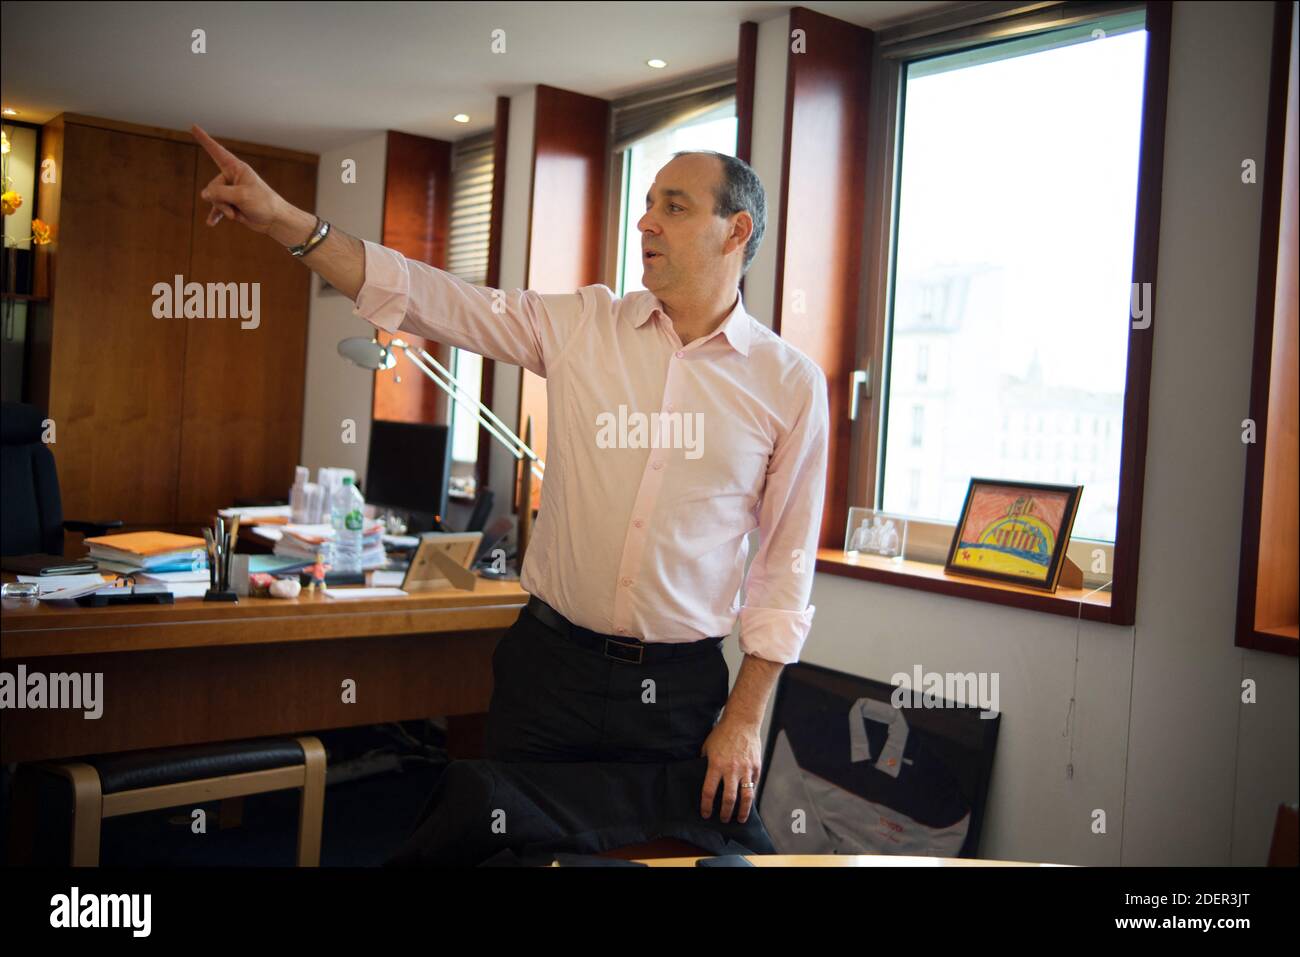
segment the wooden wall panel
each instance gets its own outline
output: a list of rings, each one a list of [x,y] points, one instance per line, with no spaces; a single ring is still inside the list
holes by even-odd
[[[831,433],[826,495],[820,541],[825,548],[842,543],[848,503],[844,491],[849,488],[851,425],[848,415],[849,386],[855,361],[858,318],[864,306],[860,278],[863,261],[863,225],[866,214],[865,160],[868,135],[871,31],[797,6],[791,12],[790,29],[805,31],[806,52],[788,54],[782,197],[779,221],[774,330],[819,363],[828,380]]]
[[[186,279],[197,283],[259,283],[259,314],[257,327],[244,328],[241,319],[179,319],[189,333],[184,351],[175,358],[184,367],[184,394],[176,522],[210,524],[216,510],[242,497],[287,497],[301,443],[310,281],[310,272],[269,237],[252,234],[242,227],[224,222],[210,228],[205,224],[207,205],[197,195],[218,172],[214,163],[194,145],[198,165],[187,191],[196,212],[192,219],[192,256]],[[237,152],[269,186],[298,208],[315,209],[316,165]]]
[[[747,163],[752,163],[752,136],[757,54],[758,24],[750,21],[740,23],[738,45],[736,87],[737,143],[735,156]]]
[[[452,197],[451,143],[389,130],[387,144],[384,210],[381,243],[410,258],[445,269]],[[397,358],[401,383],[393,373],[376,374],[371,415],[377,420],[445,424],[449,423],[449,399],[445,392],[412,366],[403,355]],[[401,338],[413,347],[422,347],[449,369],[451,347],[403,332]],[[386,343],[394,337],[376,330],[380,341]]]
[[[195,147],[139,135],[61,122],[62,154],[55,196],[42,189],[41,208],[57,215],[57,246],[52,248],[52,302],[38,316],[33,355],[34,401],[43,398],[57,430],[53,451],[58,468],[65,518],[120,519],[129,524],[172,523],[176,507],[182,388],[187,321],[153,318],[153,285],[188,272],[194,191]],[[58,137],[48,136],[44,146],[51,147]]]
[[[508,135],[510,100],[507,96],[497,96],[495,107],[493,146],[493,176],[489,236],[488,260],[485,281],[488,288],[500,288],[500,279],[504,213],[504,199],[509,142]],[[490,486],[490,464],[493,447],[497,442],[486,429],[480,427],[476,460],[476,480],[480,489]],[[482,357],[480,402],[494,412],[495,361]]]
[[[543,293],[571,292],[584,285],[601,282],[601,258],[604,229],[609,138],[609,101],[541,85],[537,86],[533,172],[526,287]],[[546,405],[545,380],[522,369],[518,431],[522,436],[528,416],[532,417],[534,450],[545,460],[546,452]],[[540,506],[540,482],[534,482],[533,508]]]

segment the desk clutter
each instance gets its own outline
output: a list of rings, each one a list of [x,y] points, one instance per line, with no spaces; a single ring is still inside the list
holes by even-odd
[[[498,546],[513,524],[508,518],[497,519],[486,531],[447,532],[439,516],[446,503],[437,503],[432,527],[445,530],[410,536],[404,519],[390,513],[379,519],[361,494],[351,468],[320,468],[317,482],[308,482],[308,469],[299,466],[288,504],[242,505],[220,509],[201,536],[154,530],[101,535],[84,539],[88,554],[83,560],[56,555],[22,555],[5,558],[5,570],[20,573],[19,581],[4,586],[4,598],[47,601],[75,600],[92,606],[130,602],[171,602],[180,598],[233,603],[247,597],[293,599],[318,593],[334,599],[388,598],[452,587],[473,592],[479,578],[518,579],[505,566],[506,552]],[[469,526],[483,529],[491,506],[490,493],[476,504]],[[248,548],[238,553],[241,527]]]
[[[426,533],[420,536],[384,535],[382,521],[365,521],[361,568],[352,571],[334,567],[331,547],[334,530],[330,526],[258,525],[245,533],[276,543],[273,554],[238,554],[237,547],[243,516],[236,510],[229,521],[220,512],[201,538],[158,531],[132,532],[87,541],[93,552],[85,561],[71,561],[55,556],[21,556],[22,566],[40,574],[19,574],[17,582],[4,585],[4,598],[37,601],[75,600],[90,607],[127,603],[170,603],[175,600],[199,598],[211,602],[236,602],[245,597],[293,599],[320,595],[334,599],[392,598],[449,588],[473,592],[480,577],[473,569],[483,541],[483,533]]]
[[[328,560],[329,550],[336,538],[336,530],[329,524],[286,524],[281,526],[263,525],[253,528],[252,533],[273,543],[273,554],[280,557],[313,562],[318,554],[324,553]],[[384,548],[384,525],[380,520],[370,519],[363,524],[360,564],[362,571],[384,567],[388,560]]]

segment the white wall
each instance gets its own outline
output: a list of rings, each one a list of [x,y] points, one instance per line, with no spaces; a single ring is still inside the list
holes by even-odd
[[[320,466],[354,468],[364,484],[371,418],[374,372],[359,368],[338,354],[337,343],[350,336],[372,336],[375,326],[351,314],[355,303],[338,293],[320,291],[322,283],[313,275],[310,306],[302,441],[300,463],[309,467],[313,481]],[[320,156],[315,213],[352,236],[376,242],[381,240],[382,228],[387,135],[381,132]],[[356,183],[343,184],[340,165],[346,158],[356,161]],[[343,443],[343,419],[355,420],[355,444]],[[284,493],[287,498],[293,475],[289,475]]]
[[[508,124],[506,174],[503,204],[500,287],[507,290],[525,287],[526,279],[532,184],[536,91],[532,88],[511,98]],[[500,443],[493,440],[488,481],[495,495],[490,521],[511,513],[516,460]],[[520,367],[497,361],[494,376],[492,411],[518,434]]]
[[[374,373],[358,368],[337,354],[337,342],[349,336],[372,336],[375,327],[352,315],[353,303],[339,295],[315,292],[320,284],[314,277],[309,324],[303,441],[300,461],[314,472],[322,465],[354,468],[364,481],[370,427]],[[387,135],[382,132],[320,156],[316,213],[352,235],[377,242],[381,241]],[[501,286],[517,289],[525,284],[536,91],[530,90],[511,98],[503,220]],[[510,428],[517,428],[519,367],[497,363],[491,408]],[[493,444],[489,482],[496,495],[491,519],[510,513],[514,459],[500,444]],[[346,158],[357,160],[357,183],[342,184],[339,164]],[[343,419],[356,420],[355,445],[341,442]],[[448,520],[454,528],[469,517],[467,507],[451,507]],[[405,361],[399,357],[399,370]]]
[[[1139,627],[1129,763],[1125,863],[1260,864],[1265,860],[1277,802],[1297,797],[1297,660],[1233,647],[1246,451],[1239,438],[1250,390],[1262,186],[1240,183],[1241,160],[1264,157],[1272,18],[1271,4],[1178,3],[1174,12],[1154,360],[1139,587]],[[1248,676],[1260,682],[1260,703],[1241,705],[1239,683]]]
[[[1003,716],[981,848],[984,857],[1093,865],[1263,864],[1278,802],[1297,800],[1298,702],[1296,658],[1239,650],[1233,640],[1245,455],[1239,433],[1249,394],[1261,187],[1240,184],[1240,160],[1263,155],[1272,13],[1269,4],[1181,3],[1174,9],[1152,385],[1136,627],[1110,626],[821,574],[816,576],[812,601],[818,608],[804,660],[884,680],[919,663],[926,671],[997,671]],[[765,32],[760,30],[758,97],[768,97],[785,62],[763,55]],[[1241,678],[1258,680],[1259,704],[1240,704]],[[1106,811],[1107,833],[1091,833],[1094,809]],[[771,104],[759,101],[755,118],[766,116]]]

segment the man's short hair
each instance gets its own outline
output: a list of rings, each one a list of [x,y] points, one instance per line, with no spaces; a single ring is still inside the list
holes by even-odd
[[[733,156],[709,150],[687,150],[674,153],[674,158],[689,155],[709,155],[720,159],[723,169],[722,181],[715,191],[715,215],[728,217],[743,210],[749,214],[753,223],[753,230],[745,248],[742,270],[742,276],[746,273],[757,252],[765,231],[766,211],[765,190],[758,176],[749,164]]]

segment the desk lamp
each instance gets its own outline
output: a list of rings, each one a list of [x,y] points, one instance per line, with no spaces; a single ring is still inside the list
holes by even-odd
[[[480,424],[518,460],[529,459],[532,474],[542,480],[545,464],[528,445],[464,387],[438,360],[423,349],[414,349],[399,338],[393,338],[387,346],[373,338],[351,337],[339,341],[338,352],[358,366],[379,372],[393,367],[397,361],[395,350],[402,350],[407,359],[453,399],[475,413]]]

